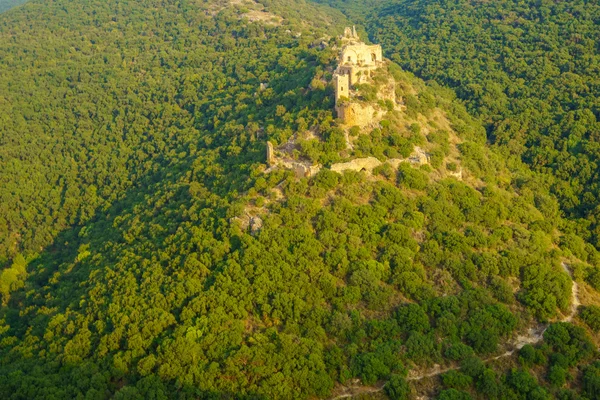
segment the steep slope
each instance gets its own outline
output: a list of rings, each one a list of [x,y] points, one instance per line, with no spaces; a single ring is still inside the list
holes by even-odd
[[[261,41],[274,35],[251,23],[241,24],[239,20],[264,7],[258,4],[228,6],[229,3],[166,3],[162,12],[153,16],[154,2],[140,2],[124,5],[117,2],[97,3],[60,2],[56,3],[32,2],[21,9],[3,16],[0,46],[0,66],[4,72],[0,78],[0,204],[0,263],[20,252],[39,252],[61,230],[75,223],[86,223],[98,208],[105,209],[142,176],[156,170],[185,149],[187,143],[197,140],[199,126],[194,124],[194,109],[189,102],[206,103],[217,91],[240,82],[239,91],[251,94],[259,83],[273,78],[269,70],[278,67],[279,77],[292,72],[294,60],[278,57],[278,50],[271,48],[299,42],[292,36],[315,29],[298,23],[296,30],[266,43]],[[298,12],[317,13],[307,5],[289,12],[284,24],[293,24]],[[336,17],[328,17],[315,18],[315,26],[331,23]],[[275,3],[270,6],[275,11],[293,9]]]
[[[426,84],[387,60],[367,82],[353,88],[352,100],[376,110],[378,116],[359,128],[335,119],[335,94],[331,83],[342,44],[339,13],[298,2],[238,3],[70,2],[30,3],[2,18],[6,66],[29,65],[1,77],[6,127],[2,134],[3,217],[10,236],[4,249],[8,261],[0,277],[3,304],[0,310],[0,397],[5,398],[327,398],[358,378],[363,386],[389,379],[388,392],[405,390],[407,371],[428,370],[434,362],[446,368],[471,364],[472,379],[495,373],[476,360],[503,354],[518,335],[541,322],[558,320],[570,312],[572,280],[562,267],[563,261],[581,274],[599,261],[600,255],[575,233],[557,230],[566,225],[542,181],[526,169],[511,172],[502,156],[486,146],[484,126],[470,116],[449,90]],[[566,354],[569,367],[596,356],[586,333],[572,325],[552,324],[546,349],[533,351],[531,359]],[[322,166],[314,176],[300,177],[283,166],[266,166],[267,141],[288,158]],[[371,156],[379,162],[376,169],[334,172],[334,165]],[[517,370],[502,388],[520,394],[522,380],[539,395],[548,393]],[[427,162],[411,164],[408,159],[417,146],[430,155]],[[312,26],[298,19],[301,15],[314,15]]]
[[[459,97],[465,100],[470,110],[484,119],[490,140],[508,157],[521,159],[538,172],[546,175],[547,184],[560,201],[563,212],[579,225],[579,232],[597,247],[600,242],[598,141],[600,106],[599,76],[600,62],[600,4],[583,0],[566,2],[527,1],[523,2],[509,0],[488,2],[466,0],[440,1],[411,1],[399,0],[382,2],[364,1],[353,2],[323,1],[337,6],[355,19],[362,20],[372,39],[382,44],[387,56],[424,79],[431,79],[455,89]]]

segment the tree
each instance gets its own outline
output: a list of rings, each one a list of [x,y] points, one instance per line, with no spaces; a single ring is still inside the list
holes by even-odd
[[[411,392],[410,387],[408,383],[405,378],[399,375],[392,374],[389,380],[386,384],[384,388],[387,395],[391,400],[409,400]]]
[[[588,306],[579,306],[578,311],[579,317],[595,332],[600,331],[600,306],[590,305]]]

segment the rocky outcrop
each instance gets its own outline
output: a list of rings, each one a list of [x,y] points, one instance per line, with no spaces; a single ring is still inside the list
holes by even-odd
[[[415,146],[413,152],[410,156],[408,160],[412,163],[421,165],[430,163],[429,162],[429,156],[424,150],[417,146]]]
[[[251,234],[256,234],[261,230],[263,225],[263,221],[260,217],[256,216],[250,218],[249,223],[250,230]]]
[[[460,180],[462,180],[463,174],[462,168],[460,168],[456,171],[449,171],[446,173],[450,176],[452,176]]]
[[[246,213],[240,216],[231,218],[229,219],[230,224],[237,224],[241,230],[245,231],[249,230],[251,234],[256,234],[262,229],[263,225],[263,221],[261,217],[256,215],[251,215]]]

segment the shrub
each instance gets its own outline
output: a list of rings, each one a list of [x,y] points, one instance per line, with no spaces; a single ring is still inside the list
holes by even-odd
[[[447,358],[454,361],[460,361],[474,355],[474,352],[472,348],[464,343],[458,342],[459,343],[454,343],[445,350],[444,355]]]
[[[566,382],[568,374],[567,370],[557,365],[555,365],[550,367],[547,376],[548,381],[554,386],[559,387],[563,387]]]
[[[398,183],[405,187],[420,190],[424,190],[427,186],[429,182],[429,177],[423,172],[419,170],[414,169],[409,165],[405,163],[401,163],[398,169]]]
[[[600,332],[600,307],[593,305],[588,306],[580,306],[578,310],[580,319],[593,331],[596,332]]]
[[[410,397],[410,387],[408,383],[404,377],[397,375],[392,375],[389,380],[385,387],[385,392],[390,399],[391,400],[408,400]]]
[[[473,378],[470,376],[457,371],[450,371],[442,375],[442,381],[445,386],[449,388],[460,389],[466,389],[471,386],[473,382]]]

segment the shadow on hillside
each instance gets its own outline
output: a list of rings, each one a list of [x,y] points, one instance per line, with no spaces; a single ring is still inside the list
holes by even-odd
[[[89,328],[93,332],[97,316],[86,314],[90,302],[105,309],[95,311],[105,317],[111,302],[109,297],[87,302],[93,296],[106,296],[101,292],[94,294],[93,278],[99,274],[103,274],[123,257],[123,249],[129,245],[119,226],[120,219],[133,213],[136,207],[144,207],[156,189],[175,188],[168,202],[180,207],[185,206],[191,199],[188,183],[197,179],[208,191],[208,195],[219,197],[218,206],[211,209],[203,218],[214,220],[215,233],[225,220],[231,199],[235,200],[237,194],[247,190],[252,166],[265,161],[266,141],[264,137],[249,143],[237,154],[226,151],[223,137],[218,131],[205,133],[217,137],[212,146],[199,145],[201,137],[194,145],[199,147],[198,154],[170,160],[164,160],[157,171],[144,176],[105,211],[98,210],[93,218],[81,226],[76,226],[61,232],[50,246],[28,265],[28,275],[24,287],[12,293],[8,307],[0,308],[0,317],[4,316],[11,329],[6,334],[21,339],[27,334],[35,337],[41,344],[41,348],[46,348],[53,339],[45,337],[52,318],[59,314],[66,315],[63,330],[74,317],[70,312],[85,314]],[[85,363],[92,362],[102,366],[101,371],[114,370],[109,352],[107,356],[95,359],[94,354],[99,345],[99,335],[91,334],[91,351],[78,363],[67,365],[53,349],[48,352],[44,361],[40,362],[35,358],[19,359],[12,368],[19,369],[27,375],[41,375],[65,376],[66,381],[73,379],[69,371],[85,368]],[[256,395],[240,396],[234,393],[202,392],[192,387],[183,390],[193,398],[220,399],[263,399]],[[287,91],[294,87],[304,87],[308,84],[305,73],[293,75],[291,79],[270,82],[272,87]],[[219,176],[208,175],[195,177],[199,157],[206,157],[201,160],[203,167],[216,155],[221,168]],[[130,381],[135,382],[139,377],[130,372],[117,379],[113,372],[110,383],[115,390]],[[38,384],[42,386],[56,384],[51,379],[46,381],[40,376]],[[177,152],[187,149],[188,144],[178,144]],[[94,262],[94,254],[102,254],[101,262]],[[317,95],[326,99],[328,88]],[[120,348],[115,352],[124,352],[125,343],[120,343]],[[110,333],[110,321],[103,320],[109,327],[103,334]],[[40,347],[31,345],[32,352],[37,352]],[[65,336],[59,340],[63,345],[69,337]],[[275,101],[271,106],[274,112],[277,105]],[[331,111],[325,108],[318,111]],[[145,240],[157,240],[144,237]]]

